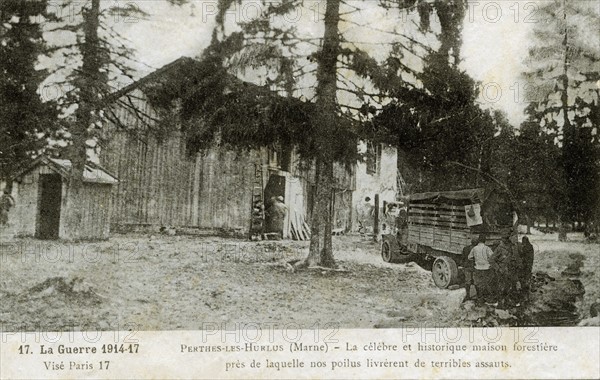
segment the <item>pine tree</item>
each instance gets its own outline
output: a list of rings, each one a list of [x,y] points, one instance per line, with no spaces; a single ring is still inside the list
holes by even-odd
[[[64,81],[57,81],[61,86],[69,89],[59,101],[63,114],[69,123],[66,135],[70,137],[70,146],[63,152],[72,162],[72,180],[76,188],[81,184],[85,162],[89,159],[87,153],[89,140],[101,143],[103,137],[102,128],[109,121],[115,125],[124,126],[115,113],[108,97],[118,88],[120,79],[133,79],[135,75],[133,50],[128,46],[126,39],[117,32],[111,20],[132,18],[143,19],[149,15],[134,3],[121,4],[116,2],[108,4],[95,0],[80,2],[68,0],[62,4],[61,18],[55,23],[53,30],[62,34],[64,40],[69,40],[63,36],[68,35],[74,39],[76,43],[67,43],[54,47],[56,59],[61,62],[53,73],[58,77],[65,77]],[[139,115],[141,120],[146,121],[142,110],[134,109],[134,114]],[[132,104],[120,101],[119,105],[129,108],[136,108]],[[181,0],[165,0],[172,4],[181,4]]]
[[[37,91],[40,85],[49,74],[43,70],[37,70],[38,57],[46,53],[46,48],[41,25],[52,17],[46,12],[47,2],[43,0],[35,1],[0,1],[0,179],[7,179],[36,153],[46,145],[46,139],[57,126],[57,113],[52,102],[43,103]]]
[[[596,33],[600,28],[600,15],[591,2],[567,0],[556,0],[543,3],[540,9],[540,18],[543,22],[534,24],[534,44],[527,61],[528,70],[524,75],[528,83],[528,101],[535,106],[536,122],[543,128],[545,133],[556,137],[555,143],[561,146],[560,166],[558,174],[563,177],[566,185],[565,197],[560,212],[563,221],[590,221],[599,198],[595,185],[598,181],[598,124],[594,122],[594,110],[600,99],[600,92],[596,84],[600,77],[600,45]]]
[[[395,141],[399,149],[399,167],[405,168],[412,192],[439,190],[447,190],[481,186],[488,182],[495,182],[492,171],[497,171],[492,156],[498,144],[494,136],[504,129],[511,129],[510,125],[503,122],[500,114],[482,110],[475,102],[478,96],[477,83],[459,68],[462,24],[466,7],[464,1],[450,2],[434,2],[428,12],[435,12],[440,20],[440,47],[425,49],[422,70],[413,74],[420,86],[398,86],[390,92],[392,100],[374,120],[375,131],[384,140]],[[385,88],[387,80],[378,85]]]
[[[524,219],[528,219],[531,223],[533,219],[556,220],[557,216],[564,211],[564,200],[566,196],[566,184],[563,176],[555,175],[561,171],[560,160],[561,149],[555,144],[555,136],[546,132],[539,124],[535,105],[529,105],[526,110],[528,117],[520,126],[519,133],[515,138],[513,154],[513,161],[515,162],[512,187],[523,204],[523,209],[526,214]]]

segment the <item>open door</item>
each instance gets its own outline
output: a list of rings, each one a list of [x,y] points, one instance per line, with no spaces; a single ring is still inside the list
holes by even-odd
[[[39,239],[59,239],[59,234],[60,219],[62,195],[62,179],[60,175],[56,174],[41,174],[39,178],[39,210],[36,234]]]
[[[271,202],[272,198],[279,196],[285,197],[286,180],[284,176],[277,175],[275,174],[271,174],[265,187],[264,193],[265,201],[266,205]]]

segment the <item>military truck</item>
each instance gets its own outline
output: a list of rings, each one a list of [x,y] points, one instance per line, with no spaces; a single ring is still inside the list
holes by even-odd
[[[396,227],[393,232],[382,236],[381,254],[383,261],[393,263],[404,263],[413,261],[430,270],[436,286],[443,289],[453,285],[458,285],[463,280],[462,271],[463,263],[467,258],[463,256],[463,248],[469,245],[472,238],[484,234],[486,238],[486,243],[493,248],[499,243],[503,236],[516,231],[517,214],[514,205],[506,192],[498,189],[475,188],[462,190],[419,193],[408,196],[399,202],[400,210],[396,219]]]

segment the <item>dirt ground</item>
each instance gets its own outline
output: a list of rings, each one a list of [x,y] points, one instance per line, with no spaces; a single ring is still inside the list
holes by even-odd
[[[467,326],[473,323],[461,302],[465,290],[443,290],[436,288],[429,272],[414,264],[386,264],[381,259],[378,244],[362,236],[334,236],[335,255],[345,272],[314,270],[294,272],[285,264],[291,260],[305,258],[309,242],[285,241],[252,242],[214,237],[127,235],[114,235],[110,241],[90,243],[51,242],[25,239],[2,243],[0,250],[0,321],[3,331],[28,330],[177,330],[197,330],[209,323],[234,328],[236,323],[269,323],[277,329],[290,324],[304,328],[326,327],[359,328],[412,326],[419,324],[430,326]],[[579,278],[586,292],[579,303],[581,318],[589,317],[589,306],[600,297],[598,273],[600,245],[584,243],[581,237],[573,235],[570,242],[558,243],[555,235],[533,235],[531,239],[536,249],[535,271],[543,271],[558,278],[564,277],[561,273],[573,260],[572,255],[578,255],[583,265]]]

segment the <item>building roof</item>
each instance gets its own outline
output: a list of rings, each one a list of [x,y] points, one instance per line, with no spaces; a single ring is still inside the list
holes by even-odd
[[[45,165],[58,174],[66,178],[70,176],[72,164],[70,160],[64,159],[49,158],[49,157],[42,155],[34,160],[29,166],[14,176],[14,178],[18,178],[22,176],[39,165]],[[114,184],[118,183],[118,179],[113,175],[99,165],[90,161],[85,164],[85,169],[83,175],[83,181],[88,183],[107,184]]]
[[[168,72],[173,70],[177,70],[180,66],[192,64],[199,62],[189,57],[183,56],[171,62],[143,77],[124,87],[119,90],[109,94],[106,100],[109,102],[114,101],[119,98],[136,89],[141,87],[146,84],[161,78],[161,76]]]
[[[106,104],[113,102],[137,89],[143,89],[145,85],[159,81],[166,76],[174,73],[178,76],[183,67],[192,67],[197,71],[203,63],[203,61],[185,56],[181,57],[159,68],[143,77],[116,91],[108,95],[105,100]],[[227,80],[230,86],[239,86],[241,91],[255,91],[259,94],[274,94],[271,90],[266,87],[242,80],[231,74],[227,74]]]

